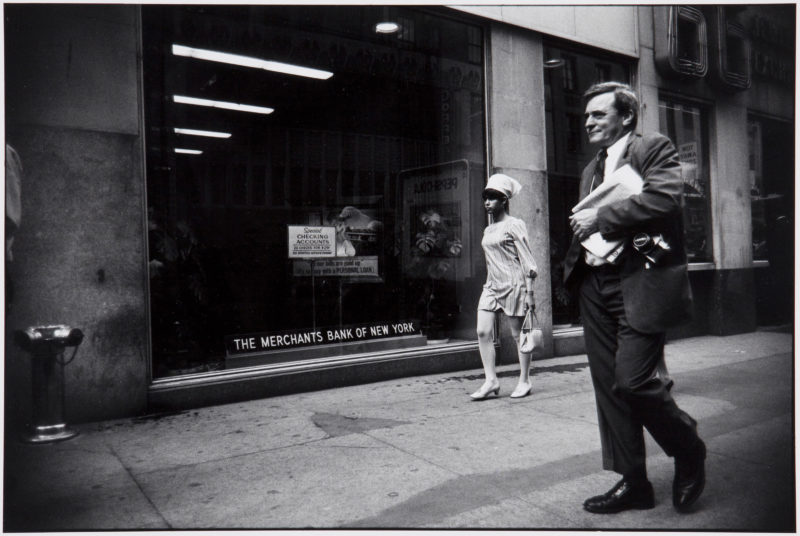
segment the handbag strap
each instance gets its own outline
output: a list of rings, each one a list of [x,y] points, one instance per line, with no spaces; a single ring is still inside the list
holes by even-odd
[[[525,320],[523,322],[522,329],[526,329],[531,330],[534,326],[534,322],[535,320],[535,325],[539,326],[539,321],[534,308],[529,308],[526,312],[525,316]]]
[[[522,332],[529,331],[533,329],[533,312],[529,309],[526,313],[521,329]]]

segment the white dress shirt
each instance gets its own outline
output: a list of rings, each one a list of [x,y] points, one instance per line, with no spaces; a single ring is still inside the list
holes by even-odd
[[[623,153],[626,147],[630,132],[623,136],[613,144],[607,148],[607,155],[605,161],[604,174],[603,181],[616,170],[617,164]],[[585,260],[588,266],[597,266],[609,263],[606,259],[599,257],[585,249]],[[597,186],[593,183],[592,187]],[[593,176],[593,181],[596,179]]]

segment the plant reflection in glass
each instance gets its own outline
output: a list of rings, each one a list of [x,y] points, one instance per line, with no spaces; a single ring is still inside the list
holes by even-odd
[[[424,314],[423,329],[430,339],[445,339],[448,320],[456,314],[455,306],[444,295],[454,285],[447,280],[452,279],[451,272],[455,267],[454,260],[462,255],[463,244],[453,229],[436,209],[427,209],[419,214],[417,223],[421,224],[413,238],[412,257],[409,276],[425,281],[419,294],[423,307],[419,307]]]

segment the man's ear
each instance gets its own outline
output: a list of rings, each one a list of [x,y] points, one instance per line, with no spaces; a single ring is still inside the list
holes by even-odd
[[[633,112],[632,111],[628,111],[623,117],[622,124],[623,122],[623,126],[628,127],[632,124],[634,116]]]

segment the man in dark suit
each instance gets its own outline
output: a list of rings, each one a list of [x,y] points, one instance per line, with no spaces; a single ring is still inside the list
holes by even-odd
[[[666,330],[689,318],[692,303],[683,238],[682,205],[683,186],[677,152],[669,139],[659,134],[639,135],[634,132],[638,117],[638,98],[628,85],[612,82],[594,85],[585,92],[585,126],[590,142],[600,148],[598,156],[583,170],[580,186],[581,200],[618,168],[628,163],[643,177],[642,192],[604,206],[580,210],[569,218],[574,235],[565,263],[565,282],[578,290],[591,376],[595,390],[603,455],[603,467],[621,474],[623,478],[608,492],[585,500],[584,509],[596,513],[613,513],[633,508],[648,509],[655,505],[653,488],[647,478],[643,426],[674,461],[673,504],[678,511],[687,511],[702,492],[705,482],[705,445],[696,433],[696,422],[676,405],[664,380],[656,372],[663,354]],[[583,247],[581,242],[597,231],[607,240],[623,239],[619,256],[597,257]]]

